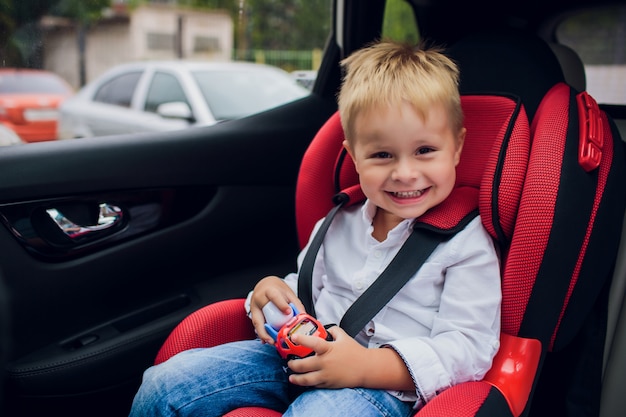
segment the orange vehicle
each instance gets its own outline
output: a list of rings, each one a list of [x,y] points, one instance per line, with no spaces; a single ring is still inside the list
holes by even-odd
[[[57,139],[57,133],[58,107],[61,101],[72,95],[73,91],[69,84],[56,74],[43,70],[12,68],[1,68],[0,73],[0,123],[12,130],[25,142],[35,142],[53,140]]]

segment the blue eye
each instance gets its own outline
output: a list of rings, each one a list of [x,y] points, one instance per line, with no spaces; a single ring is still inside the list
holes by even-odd
[[[417,150],[417,154],[421,155],[429,153],[434,151],[436,150],[430,147],[422,147]]]
[[[373,158],[378,158],[382,159],[391,158],[391,154],[387,152],[378,152],[372,155]]]

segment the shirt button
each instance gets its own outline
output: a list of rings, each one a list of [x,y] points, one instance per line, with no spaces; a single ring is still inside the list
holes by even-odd
[[[364,286],[362,280],[361,282],[360,280],[355,283],[355,288],[358,290],[362,290]]]
[[[375,250],[373,254],[374,256],[374,257],[378,259],[382,257],[382,251],[378,250],[376,250],[376,252]]]

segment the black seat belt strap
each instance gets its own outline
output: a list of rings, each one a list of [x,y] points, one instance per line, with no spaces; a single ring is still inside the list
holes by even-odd
[[[423,229],[415,228],[388,266],[370,286],[348,309],[341,320],[340,327],[354,338],[363,328],[401,289],[415,274],[438,245],[451,236]]]
[[[356,336],[363,328],[401,289],[416,273],[439,244],[454,236],[456,232],[463,228],[479,213],[475,210],[471,212],[460,221],[456,228],[445,231],[418,223],[413,226],[413,230],[394,258],[383,272],[353,304],[348,309],[341,320],[340,327],[352,337]],[[314,264],[328,229],[338,211],[348,202],[349,198],[346,194],[340,193],[335,196],[334,200],[336,205],[329,213],[320,226],[309,247],[299,271],[298,284],[298,295],[308,314],[315,316],[312,292],[312,280]]]
[[[336,206],[328,213],[310,244],[302,264],[300,268],[298,282],[298,297],[302,302],[307,313],[315,317],[315,312],[312,293],[312,277],[314,265],[325,236],[328,229],[338,211],[348,202],[349,198],[347,194],[340,193],[333,197]]]

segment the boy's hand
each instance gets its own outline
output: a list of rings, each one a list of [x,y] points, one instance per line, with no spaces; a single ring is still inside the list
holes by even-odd
[[[367,358],[369,349],[363,347],[338,326],[333,326],[327,330],[333,336],[334,341],[327,341],[318,337],[299,334],[292,336],[292,342],[311,348],[315,351],[315,355],[306,358],[291,360],[288,364],[290,369],[296,373],[290,376],[290,382],[297,385],[306,386],[312,386],[320,388],[339,388],[363,386],[363,374],[368,368]]]
[[[292,341],[315,350],[315,355],[306,358],[290,360],[287,366],[296,373],[289,376],[290,382],[297,385],[321,388],[350,388],[359,387],[403,391],[415,391],[415,384],[402,358],[392,348],[367,348],[361,345],[337,325],[328,329],[334,340],[327,341],[318,337],[299,334],[293,336]]]
[[[280,310],[289,314],[292,310],[288,303],[294,303],[300,312],[304,311],[304,307],[293,291],[282,279],[275,276],[269,276],[260,280],[255,287],[252,296],[250,306],[251,320],[259,338],[266,343],[273,344],[274,341],[264,328],[265,318],[261,309],[270,301]]]

